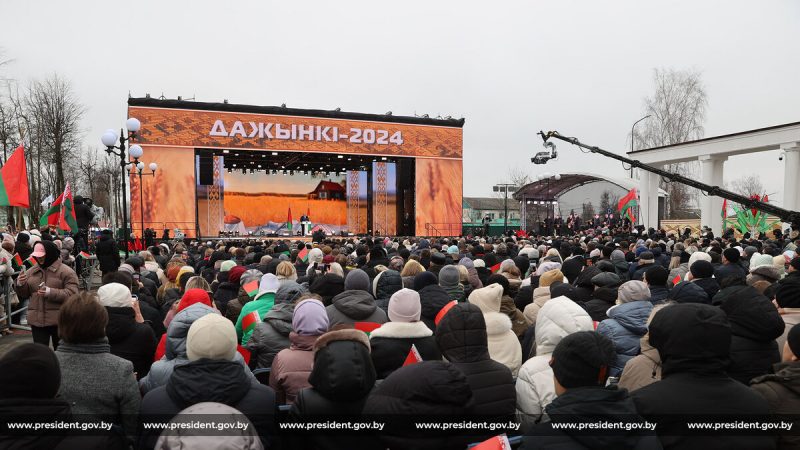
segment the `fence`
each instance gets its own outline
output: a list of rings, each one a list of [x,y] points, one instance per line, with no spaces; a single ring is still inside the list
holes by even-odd
[[[16,311],[12,311],[11,301],[13,285],[19,272],[15,272],[11,275],[6,275],[0,278],[0,282],[2,285],[2,290],[3,300],[6,314],[0,318],[0,322],[4,321],[8,321],[9,328],[24,330],[30,331],[30,327],[23,325],[13,323],[13,317],[26,312],[28,308],[27,306],[19,307]]]

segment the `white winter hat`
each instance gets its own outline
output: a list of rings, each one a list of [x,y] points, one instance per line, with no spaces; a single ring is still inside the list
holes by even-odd
[[[223,360],[233,360],[237,349],[237,335],[232,322],[219,314],[207,314],[194,322],[190,327],[187,335],[186,346],[187,356],[190,361],[194,361],[203,358]]]
[[[100,287],[97,292],[98,300],[101,305],[105,307],[132,307],[132,299],[130,289],[125,285],[118,283],[110,283]]]

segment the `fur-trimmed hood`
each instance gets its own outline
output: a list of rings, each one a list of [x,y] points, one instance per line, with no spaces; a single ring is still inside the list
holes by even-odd
[[[486,324],[487,333],[489,336],[498,335],[508,332],[512,329],[512,323],[510,318],[505,314],[496,312],[484,313],[484,317]]]
[[[424,322],[418,321],[416,322],[389,322],[385,323],[378,328],[372,331],[370,335],[370,339],[377,337],[386,338],[422,338],[432,336],[433,333]]]
[[[368,351],[371,349],[368,336],[363,331],[354,329],[342,329],[328,332],[318,337],[313,346],[313,352],[315,353],[331,344],[331,343],[339,341],[352,341],[360,343],[367,347]]]

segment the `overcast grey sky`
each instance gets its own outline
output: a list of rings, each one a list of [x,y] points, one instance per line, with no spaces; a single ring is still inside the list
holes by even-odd
[[[520,167],[534,175],[539,172],[591,171],[623,177],[621,164],[562,145],[558,162],[533,167],[529,158],[542,147],[536,131],[553,129],[607,149],[624,152],[631,124],[642,115],[642,98],[651,92],[652,69],[656,67],[691,68],[701,70],[709,98],[706,137],[800,120],[800,2],[795,0],[571,1],[342,1],[77,1],[0,0],[0,46],[13,61],[5,74],[22,81],[56,72],[68,78],[87,109],[85,143],[99,146],[103,130],[124,125],[127,95],[196,96],[197,100],[299,107],[378,113],[448,115],[464,118],[464,195],[491,196],[491,184],[504,181],[510,167]],[[775,153],[733,158],[726,164],[726,181],[756,169],[771,193],[781,191],[783,171]]]

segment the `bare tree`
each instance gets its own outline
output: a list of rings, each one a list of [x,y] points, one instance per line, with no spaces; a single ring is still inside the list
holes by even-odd
[[[586,223],[589,221],[591,221],[595,214],[595,210],[593,205],[591,201],[587,203],[582,203],[582,220]]]
[[[730,182],[730,190],[741,195],[748,197],[755,194],[762,196],[766,193],[765,188],[759,176],[757,175],[745,175]]]
[[[52,164],[52,171],[48,171],[48,183],[57,192],[63,191],[66,181],[65,174],[68,168],[67,157],[79,151],[81,136],[80,121],[86,109],[77,100],[70,83],[66,80],[55,74],[42,81],[33,80],[29,86],[25,104],[37,122],[37,131],[42,134],[43,154],[46,163]]]
[[[654,69],[654,94],[644,99],[645,113],[651,116],[631,138],[638,149],[658,147],[676,144],[703,137],[706,111],[708,104],[707,95],[699,72],[692,70]],[[697,191],[679,183],[665,183],[662,179],[660,187],[668,193],[667,216],[673,218],[690,208],[695,202]],[[665,170],[689,177],[696,177],[699,171],[699,162],[668,164]]]

